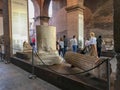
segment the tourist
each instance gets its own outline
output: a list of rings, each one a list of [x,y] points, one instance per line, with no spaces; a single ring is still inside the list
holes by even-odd
[[[67,50],[68,45],[68,41],[65,35],[63,36],[64,46],[64,52],[63,56],[64,56]]]
[[[60,56],[64,57],[64,42],[62,38],[60,38],[59,45],[59,52]]]
[[[89,49],[90,43],[89,39],[86,39],[85,42],[85,46],[83,50],[81,52],[82,54],[86,54],[89,53]]]
[[[101,55],[102,43],[103,43],[102,36],[99,36],[97,39],[97,47],[98,57],[102,56]]]
[[[96,43],[97,45],[95,34],[96,33],[92,32],[90,34],[90,41],[89,39],[90,45],[90,55],[96,57],[98,57]]]
[[[31,44],[32,42],[31,46],[32,44],[33,51],[36,51],[36,46],[35,45],[36,41],[35,37],[32,37]]]
[[[59,41],[56,41],[56,50],[60,51],[59,50]]]
[[[72,48],[72,50],[73,52],[77,52],[77,48],[78,44],[75,34],[72,39],[70,41]]]
[[[35,37],[33,37],[32,40],[32,46],[35,46]]]

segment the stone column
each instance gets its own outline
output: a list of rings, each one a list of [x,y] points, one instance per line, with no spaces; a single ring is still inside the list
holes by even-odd
[[[11,48],[11,41],[10,30],[10,26],[9,23],[10,25],[10,20],[9,16],[10,16],[9,12],[10,10],[9,5],[10,7],[9,3],[10,5],[10,0],[3,0],[3,23],[4,37],[4,47],[6,58],[6,60],[10,60]]]
[[[59,64],[62,63],[63,59],[59,56],[58,51],[56,49],[56,28],[53,26],[49,26],[41,25],[36,27],[37,33],[37,43],[38,53],[43,62],[47,65]],[[40,63],[40,59],[38,63],[40,64],[44,64],[41,62]]]
[[[47,52],[52,51],[50,52],[55,52],[56,50],[56,28],[53,26],[49,26],[39,25],[41,26],[37,26],[37,44],[39,53],[42,53],[43,51]]]
[[[67,15],[67,30],[68,38],[72,38],[73,35],[76,35],[78,38],[79,43],[82,43],[80,47],[83,47],[84,43],[83,39],[84,41],[84,23],[83,19],[84,21],[83,12],[84,8],[83,4],[83,0],[70,0],[72,1],[67,0],[67,9],[66,7]]]
[[[117,60],[117,70],[116,79],[115,86],[115,90],[119,90],[120,88],[120,18],[119,20],[120,16],[120,1],[119,0],[115,0],[113,1],[114,3],[114,45],[116,53],[118,53],[117,58],[116,56]]]
[[[48,25],[49,21],[48,12],[47,14],[49,4],[50,2],[50,0],[49,1],[48,3],[46,0],[44,0],[44,3],[46,3],[45,6],[41,7],[40,6],[41,11],[40,15],[42,16],[38,16],[37,19],[39,18],[40,20],[40,25],[36,27],[37,44],[38,52],[40,57],[43,61],[45,64],[50,65],[56,64],[60,64],[63,60],[59,55],[57,50],[56,49],[56,28],[54,26],[50,26]],[[40,59],[38,63],[40,64],[44,64],[41,62],[40,63]]]

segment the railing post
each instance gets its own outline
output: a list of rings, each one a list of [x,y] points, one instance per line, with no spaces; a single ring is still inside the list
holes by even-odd
[[[106,62],[107,62],[107,90],[110,90],[110,63],[108,58]]]
[[[35,79],[36,77],[36,75],[34,73],[34,48],[32,46],[32,73],[29,77],[29,79]]]
[[[0,52],[1,62],[2,60],[2,52]]]

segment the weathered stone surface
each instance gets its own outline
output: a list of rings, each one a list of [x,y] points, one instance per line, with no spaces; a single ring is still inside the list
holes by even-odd
[[[95,63],[101,60],[98,58],[87,55],[80,54],[71,52],[67,52],[65,56],[65,60],[72,65],[81,69],[84,71],[84,70],[88,70],[98,65],[98,63]],[[95,76],[99,78],[104,79],[106,78],[106,63],[103,64],[99,67],[98,67],[95,69],[88,72],[89,73],[90,73]]]
[[[42,59],[45,64],[49,65],[58,64],[62,63],[63,60],[59,55],[56,49],[56,28],[52,26],[48,26],[40,25],[42,26],[37,26],[37,42],[38,54],[41,59]],[[39,64],[43,64],[39,59],[35,59],[39,61]]]
[[[23,44],[23,52],[32,52],[32,48],[28,42],[24,41]]]
[[[41,25],[36,27],[37,31],[37,45],[39,53],[42,51],[47,51],[45,52],[54,51],[56,50],[56,28],[52,26],[47,26]]]

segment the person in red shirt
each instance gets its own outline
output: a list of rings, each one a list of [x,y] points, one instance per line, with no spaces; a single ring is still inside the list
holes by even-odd
[[[33,36],[32,41],[32,45],[35,46],[35,38]]]

